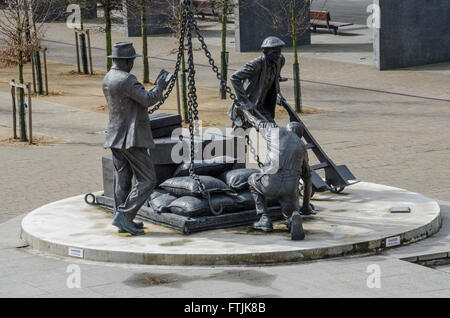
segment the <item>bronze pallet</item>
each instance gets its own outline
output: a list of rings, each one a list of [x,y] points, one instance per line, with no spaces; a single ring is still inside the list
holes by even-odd
[[[169,227],[176,230],[183,232],[183,234],[189,234],[201,231],[219,229],[232,227],[249,225],[258,220],[260,216],[256,212],[254,209],[230,213],[225,213],[219,216],[206,216],[192,217],[179,215],[172,213],[156,213],[148,204],[144,204],[138,212],[137,218],[157,224]],[[95,196],[94,203],[111,212],[113,212],[114,199],[103,195]],[[269,214],[272,220],[279,220],[283,219],[280,206],[275,205],[268,208]]]

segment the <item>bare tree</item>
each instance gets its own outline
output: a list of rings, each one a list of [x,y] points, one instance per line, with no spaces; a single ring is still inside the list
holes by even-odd
[[[219,15],[219,19],[221,23],[221,43],[222,47],[221,54],[221,73],[222,77],[226,82],[228,75],[228,53],[226,48],[227,32],[227,27],[228,19],[229,15],[238,4],[238,0],[210,0],[211,5]],[[220,95],[222,99],[226,99],[226,92],[225,87],[221,86],[220,91]]]
[[[128,7],[124,8],[130,12],[134,12],[134,14],[129,14],[134,16],[136,20],[140,19],[141,29],[142,50],[143,60],[143,83],[150,83],[149,76],[148,46],[147,35],[147,28],[149,24],[148,17],[148,10],[153,10],[153,5],[159,5],[164,2],[160,0],[127,0],[123,2]],[[159,8],[155,8],[155,12],[159,10]]]
[[[143,65],[143,79],[144,83],[148,83],[150,82],[149,77],[149,69],[148,54],[147,31],[147,8],[152,2],[152,0],[140,0],[141,23],[141,33],[142,43]]]
[[[175,0],[165,0],[169,9],[167,11],[168,17],[167,27],[173,31],[173,36],[180,40],[181,35],[183,12],[183,8],[179,1]],[[177,53],[179,49],[182,49],[181,63],[181,67],[180,71],[181,75],[181,93],[183,108],[183,112],[184,122],[188,124],[188,102],[186,70],[186,64],[184,50],[185,52],[185,43],[182,43],[181,47],[176,47],[171,53]]]
[[[40,41],[44,32],[43,23],[38,21],[47,21],[46,17],[52,5],[52,1],[38,0],[6,0],[5,5],[0,15],[0,33],[3,48],[0,49],[0,66],[5,67],[18,66],[19,83],[24,84],[23,66],[29,61],[33,53],[39,49],[40,45]],[[19,90],[19,112],[20,134],[21,141],[27,141],[24,101],[24,91],[21,87]]]
[[[224,81],[226,81],[228,77],[228,53],[226,48],[227,30],[228,17],[229,11],[234,5],[235,1],[231,0],[220,0],[221,4],[221,24],[222,22],[221,41],[222,46],[221,55],[221,74]],[[222,99],[226,99],[226,91],[225,87],[221,84],[220,94]]]
[[[302,113],[302,105],[299,60],[297,42],[298,37],[310,30],[310,7],[313,0],[272,0],[279,3],[279,10],[270,9],[266,7],[258,0],[256,0],[264,15],[268,20],[271,27],[282,34],[291,38],[292,39],[294,54],[294,62],[293,66],[294,78],[295,108],[297,112]]]
[[[116,10],[120,10],[124,7],[122,7],[122,0],[98,0],[97,2],[102,5],[103,13],[103,17],[105,25],[104,32],[105,30],[105,36],[106,56],[112,55],[112,11]],[[107,58],[106,63],[107,71],[109,71],[112,66],[112,60]]]
[[[132,16],[136,21],[140,20],[142,45],[143,65],[143,83],[150,83],[149,76],[148,42],[147,39],[148,35],[147,30],[151,22],[149,20],[149,13],[167,17],[168,23],[162,22],[161,28],[165,28],[177,32],[177,24],[179,19],[177,11],[179,6],[178,4],[180,0],[124,0],[124,6],[127,5],[123,9],[128,11],[127,15],[128,17]]]

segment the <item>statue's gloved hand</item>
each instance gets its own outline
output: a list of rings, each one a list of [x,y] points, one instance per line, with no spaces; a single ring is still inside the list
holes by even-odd
[[[254,109],[255,108],[255,104],[249,100],[245,101],[247,102],[241,103],[241,107],[242,106],[244,110],[250,111]]]
[[[163,90],[165,90],[169,83],[171,78],[172,78],[172,74],[163,69],[162,69],[155,81],[155,85],[159,87]]]
[[[281,104],[285,101],[286,101],[284,97],[281,93],[278,93],[277,95],[276,104],[280,105],[281,106],[283,105]]]
[[[244,110],[246,110],[245,105],[244,106],[240,104],[236,104],[235,107],[235,111],[237,116],[244,118],[245,117],[244,114]]]

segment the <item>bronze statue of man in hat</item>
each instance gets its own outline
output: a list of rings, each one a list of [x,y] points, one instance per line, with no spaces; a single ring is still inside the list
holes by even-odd
[[[104,147],[111,149],[114,168],[113,182],[114,192],[114,218],[113,225],[118,227],[119,231],[136,235],[144,234],[142,222],[134,222],[137,212],[145,202],[156,185],[156,178],[153,164],[148,150],[155,147],[153,140],[148,113],[148,108],[161,100],[163,92],[167,85],[168,72],[162,70],[155,82],[155,87],[147,91],[144,87],[130,71],[133,67],[135,58],[143,55],[137,54],[131,42],[117,42],[114,46],[112,55],[107,57],[113,59],[113,66],[104,78],[102,86],[105,97],[107,101],[109,113],[109,121]]]
[[[271,36],[264,40],[261,47],[265,54],[249,62],[242,68],[234,73],[230,79],[235,91],[239,104],[246,109],[256,114],[260,119],[264,119],[270,122],[274,122],[277,98],[280,93],[280,74],[285,62],[285,58],[280,52],[285,43],[277,37]],[[245,120],[236,114],[236,105],[234,102],[228,111],[228,115],[233,122],[233,126],[238,127],[249,128],[245,123]]]

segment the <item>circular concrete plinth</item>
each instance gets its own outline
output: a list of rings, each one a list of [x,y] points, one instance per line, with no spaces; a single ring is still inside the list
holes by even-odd
[[[274,232],[269,234],[254,231],[248,226],[202,232],[189,235],[185,235],[165,227],[147,223],[144,236],[132,237],[126,234],[117,234],[117,228],[111,225],[112,214],[101,208],[85,204],[82,196],[72,197],[46,205],[31,212],[23,219],[21,236],[32,248],[42,251],[64,256],[77,256],[89,260],[141,264],[176,265],[241,265],[292,262],[359,253],[369,252],[394,245],[410,243],[427,237],[439,231],[441,223],[440,208],[437,202],[419,194],[396,188],[375,184],[361,182],[346,188],[342,194],[324,193],[316,194],[313,203],[319,213],[315,216],[303,218],[306,237],[305,241],[292,241],[286,227],[280,222],[275,223]],[[390,213],[391,207],[410,207],[411,213]]]

